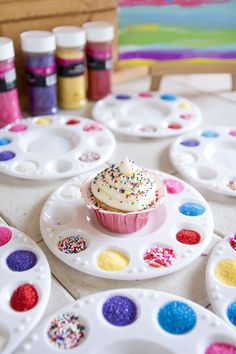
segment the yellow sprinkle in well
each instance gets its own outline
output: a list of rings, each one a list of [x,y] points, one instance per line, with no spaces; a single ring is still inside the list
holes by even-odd
[[[50,125],[52,123],[52,119],[50,118],[40,118],[38,119],[34,122],[38,125]]]
[[[216,266],[214,272],[217,279],[222,283],[229,286],[236,286],[236,260],[232,259],[226,259],[219,261]]]
[[[128,263],[129,263],[129,259],[126,254],[123,253],[119,251],[115,250],[107,249],[109,250],[105,250],[100,253],[97,259],[97,263],[98,267],[105,271],[114,272],[119,271],[127,267]]]
[[[187,102],[181,102],[180,104],[179,102],[178,108],[185,109],[190,109],[191,108],[191,104]]]

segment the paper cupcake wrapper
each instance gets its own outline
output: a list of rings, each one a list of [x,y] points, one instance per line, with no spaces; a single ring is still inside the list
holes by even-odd
[[[91,200],[90,193],[90,187],[93,176],[84,182],[82,189],[82,194],[85,201],[89,209],[93,211],[99,223],[105,228],[115,233],[120,234],[130,233],[135,232],[139,230],[144,227],[147,222],[152,211],[158,207],[164,200],[166,194],[166,190],[164,185],[157,181],[158,190],[160,190],[159,195],[158,201],[153,207],[148,209],[135,212],[121,213],[123,212],[114,212],[105,210],[94,205],[93,201]]]

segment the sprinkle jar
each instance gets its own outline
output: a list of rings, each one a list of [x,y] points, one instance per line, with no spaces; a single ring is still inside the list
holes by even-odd
[[[89,22],[84,24],[84,26],[86,33],[87,44],[86,45],[87,65],[88,71],[88,98],[92,100],[98,100],[102,98],[111,93],[111,85],[112,63],[112,41],[114,37],[114,30],[113,26],[109,23],[105,22]]]
[[[34,116],[41,115],[53,114],[57,113],[56,71],[55,52],[56,47],[55,36],[51,32],[45,31],[30,31],[21,33],[21,46],[25,56],[25,66],[28,97],[29,113]]]
[[[16,76],[14,60],[14,51],[13,42],[10,38],[0,37],[0,128],[1,128],[19,118],[22,118],[21,110],[20,110],[18,94],[16,86]]]
[[[63,26],[54,28],[53,31],[56,37],[57,50],[56,51],[57,70],[58,78],[58,99],[60,107],[64,109],[76,109],[86,105],[86,89],[85,66],[85,57],[84,48],[86,40],[84,29],[74,26]]]

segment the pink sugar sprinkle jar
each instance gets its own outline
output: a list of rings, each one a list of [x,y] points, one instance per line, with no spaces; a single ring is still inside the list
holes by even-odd
[[[20,108],[18,94],[16,86],[16,74],[14,60],[14,52],[13,41],[9,38],[4,37],[0,37],[0,128],[1,128],[17,119],[22,118],[22,114]]]

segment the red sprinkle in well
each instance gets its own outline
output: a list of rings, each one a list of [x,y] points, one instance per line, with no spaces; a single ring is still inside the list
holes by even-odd
[[[184,244],[193,245],[197,244],[200,242],[201,238],[200,234],[198,232],[191,230],[184,229],[177,232],[176,237],[176,239],[180,242]]]
[[[66,124],[69,125],[75,125],[80,123],[80,121],[76,119],[71,119],[67,121]]]
[[[38,302],[39,298],[38,293],[34,286],[30,284],[25,283],[16,288],[13,293],[10,300],[10,306],[16,311],[21,312],[28,311],[35,307]]]

